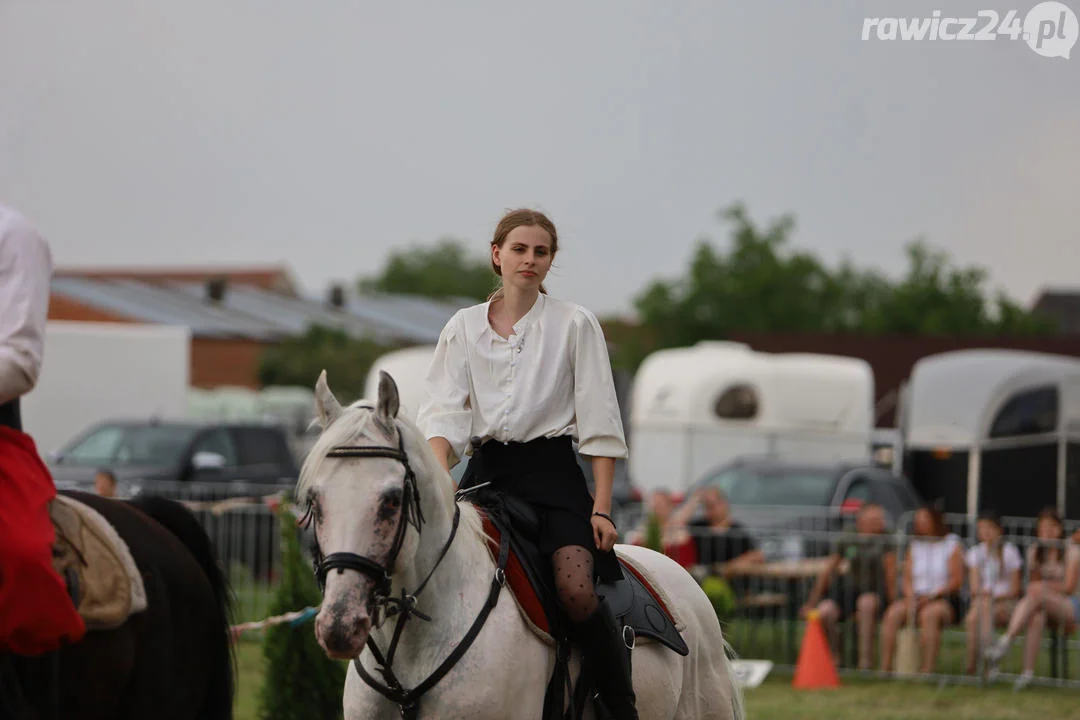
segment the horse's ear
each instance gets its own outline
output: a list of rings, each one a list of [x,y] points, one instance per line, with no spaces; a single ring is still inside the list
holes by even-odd
[[[395,426],[394,420],[397,416],[400,408],[400,401],[398,389],[392,377],[384,371],[380,371],[380,378],[378,388],[378,395],[376,407],[378,416],[387,422],[390,428]]]
[[[318,419],[323,430],[343,413],[342,407],[328,386],[325,368],[318,378],[315,388],[315,399]]]

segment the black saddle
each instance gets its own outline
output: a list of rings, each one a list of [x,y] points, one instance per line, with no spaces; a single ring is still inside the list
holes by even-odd
[[[541,553],[538,547],[540,521],[535,511],[526,503],[516,497],[484,489],[475,493],[470,500],[487,511],[489,517],[500,533],[509,535],[511,548],[517,556],[527,577],[543,608],[554,637],[564,634],[570,627],[559,603],[554,585],[550,558]],[[606,582],[594,577],[597,593],[609,607],[621,628],[632,628],[635,637],[639,636],[652,638],[682,656],[688,655],[689,649],[667,612],[633,571],[628,570],[626,565],[620,558],[619,565],[623,577],[615,582]]]

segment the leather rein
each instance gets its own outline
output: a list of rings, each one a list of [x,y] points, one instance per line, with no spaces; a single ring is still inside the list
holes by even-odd
[[[380,683],[368,673],[357,656],[352,663],[366,684],[399,706],[402,718],[413,720],[418,717],[420,698],[441,680],[463,656],[476,638],[496,604],[501,590],[505,583],[505,569],[509,553],[509,544],[506,535],[501,536],[497,565],[491,584],[487,600],[464,637],[445,660],[423,681],[411,690],[406,690],[393,672],[392,665],[407,620],[414,615],[425,621],[431,621],[431,617],[416,609],[417,599],[447,554],[459,528],[460,506],[456,504],[450,533],[434,565],[414,592],[408,594],[403,587],[400,598],[391,597],[392,570],[402,547],[407,527],[412,524],[420,534],[424,523],[416,477],[409,463],[400,432],[398,448],[387,446],[335,446],[326,454],[327,458],[390,458],[403,464],[405,472],[401,516],[387,565],[354,553],[340,552],[323,557],[316,536],[313,542],[314,570],[321,592],[325,592],[326,575],[335,568],[339,574],[348,569],[354,570],[374,581],[369,601],[374,609],[372,627],[380,627],[385,618],[397,616],[389,648],[384,657],[370,633],[366,644],[378,664],[377,670],[386,683]],[[312,511],[310,505],[298,524],[305,527],[310,521]]]

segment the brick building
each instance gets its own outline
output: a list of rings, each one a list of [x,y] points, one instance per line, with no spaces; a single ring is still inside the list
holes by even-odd
[[[52,320],[172,324],[191,328],[191,385],[208,389],[226,385],[258,389],[257,371],[263,351],[284,339],[302,334],[312,323],[341,329],[353,337],[368,338],[387,344],[435,343],[444,324],[458,308],[472,301],[442,302],[416,297],[388,295],[361,296],[342,286],[331,286],[324,299],[304,295],[297,287],[286,267],[213,268],[56,270],[53,280],[49,316]]]

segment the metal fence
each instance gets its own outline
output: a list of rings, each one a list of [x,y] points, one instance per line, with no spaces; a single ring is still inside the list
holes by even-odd
[[[274,510],[282,499],[288,497],[292,487],[279,484],[158,483],[142,488],[141,494],[161,495],[180,502],[193,512],[208,535],[219,561],[229,578],[236,600],[236,622],[245,622],[265,618],[270,612],[274,594],[281,576],[281,530],[280,521]],[[302,547],[306,550],[307,541],[302,539]]]
[[[893,654],[904,643],[898,627],[884,628],[885,612],[902,591],[903,561],[913,541],[910,515],[901,518],[881,536],[858,535],[854,529],[854,517],[832,513],[773,508],[751,519],[739,518],[741,527],[719,534],[698,526],[664,534],[664,552],[685,566],[709,594],[737,654],[748,659],[771,659],[779,668],[795,668],[806,625],[806,609],[818,610],[834,652],[834,659],[840,672],[872,676],[923,675],[918,668],[882,662],[885,636],[892,636]],[[929,677],[961,683],[979,683],[1020,680],[1027,630],[1025,625],[996,671],[991,673],[982,651],[1001,634],[1031,582],[1027,551],[1035,541],[1035,519],[1003,517],[1004,542],[1013,543],[1022,559],[1020,597],[993,603],[1000,623],[990,626],[991,613],[983,611],[978,624],[967,621],[974,602],[966,554],[976,544],[975,523],[965,516],[947,516],[947,523],[965,558],[962,589],[948,604],[952,615],[938,631],[918,620],[917,661],[928,643],[938,649]],[[1072,633],[1049,622],[1036,632],[1037,652],[1032,673],[1024,682],[1080,688],[1080,644]],[[882,574],[873,589],[853,586],[850,556],[856,544],[865,544],[869,537],[895,557],[891,578]],[[762,551],[763,561],[735,570],[722,560],[751,547]],[[810,597],[822,572],[830,575],[826,591],[817,598]],[[860,648],[860,622],[867,630],[870,648]],[[836,553],[838,565],[830,574],[829,556]],[[1066,522],[1067,538],[1080,524]],[[642,525],[640,519],[633,539],[640,542]],[[902,624],[909,625],[911,613],[902,612]],[[749,546],[738,539],[743,534],[750,536]],[[1071,542],[1066,539],[1058,545],[1063,551]],[[723,556],[712,556],[718,547]]]
[[[743,658],[771,659],[780,669],[795,667],[806,624],[804,610],[821,573],[829,567],[828,556],[839,552],[841,563],[815,607],[827,611],[823,616],[840,673],[887,675],[882,670],[883,616],[890,603],[886,586],[873,588],[879,599],[870,617],[872,645],[869,654],[859,649],[859,601],[851,580],[850,558],[844,556],[844,548],[867,537],[856,534],[853,515],[802,508],[771,507],[735,516],[748,543],[736,538],[728,546],[711,542],[716,535],[706,527],[691,527],[680,533],[663,533],[664,551],[686,567],[710,596],[736,652]],[[281,571],[281,528],[273,506],[292,489],[280,486],[247,486],[241,496],[234,489],[186,484],[152,489],[186,504],[200,520],[231,580],[237,599],[237,623],[268,616]],[[982,651],[1004,628],[970,628],[964,620],[973,603],[966,564],[963,586],[956,603],[955,615],[942,629],[932,677],[963,683],[988,682]],[[1080,642],[1060,628],[1049,627],[1039,636],[1033,683],[1080,687]],[[911,514],[897,519],[877,540],[897,557],[892,578],[894,591],[900,593],[903,559],[913,540]],[[1004,541],[1014,543],[1024,560],[1021,594],[1031,583],[1026,551],[1035,538],[1035,519],[1004,517]],[[625,506],[615,515],[625,541],[646,544],[646,518],[641,506]],[[731,558],[711,555],[714,551],[731,552],[731,547],[760,549],[764,560],[732,574],[720,561]],[[976,544],[974,522],[966,516],[946,516],[946,522],[965,552]],[[1019,678],[1024,637],[1021,632],[1001,666],[1001,680]],[[974,646],[975,668],[970,667],[969,641]],[[1080,523],[1066,522],[1067,537]],[[834,623],[829,610],[841,610]]]

